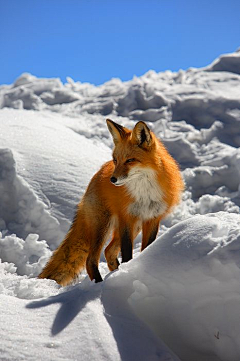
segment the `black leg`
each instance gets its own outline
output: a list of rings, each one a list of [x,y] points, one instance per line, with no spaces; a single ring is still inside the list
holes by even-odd
[[[147,221],[143,223],[142,228],[142,246],[141,250],[143,250],[153,242],[156,238],[158,232],[160,219],[155,219],[153,220]]]
[[[132,245],[132,238],[129,229],[125,228],[120,234],[121,240],[121,246],[122,262],[128,262],[131,258],[132,260],[132,250],[133,246]]]
[[[94,265],[93,268],[93,278],[95,281],[95,283],[102,282],[103,280],[101,276],[97,265]]]
[[[158,226],[156,226],[152,231],[150,235],[148,240],[147,245],[148,246],[155,240],[158,232]]]

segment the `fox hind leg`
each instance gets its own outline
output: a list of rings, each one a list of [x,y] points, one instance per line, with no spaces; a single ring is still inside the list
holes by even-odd
[[[118,268],[119,264],[118,258],[117,258],[120,251],[121,246],[120,245],[120,239],[118,234],[115,231],[112,239],[108,246],[106,247],[105,252],[105,257],[107,261],[108,267],[110,271],[113,271]]]
[[[99,223],[99,227],[94,227],[95,231],[91,233],[90,248],[86,263],[86,266],[87,272],[91,280],[95,280],[96,283],[100,282],[103,280],[100,274],[98,267],[102,248],[105,242],[108,235],[109,225],[109,218],[108,220],[105,216],[105,222],[100,224]]]
[[[96,283],[100,282],[103,280],[100,273],[98,268],[101,251],[105,240],[105,238],[101,239],[103,238],[98,237],[95,246],[90,248],[90,251],[87,258],[86,265],[86,269],[89,276],[91,280],[95,280]]]

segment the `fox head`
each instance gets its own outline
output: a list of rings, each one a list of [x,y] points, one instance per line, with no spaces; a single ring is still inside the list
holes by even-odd
[[[143,168],[154,169],[156,165],[156,161],[154,151],[156,144],[156,140],[155,136],[144,122],[140,121],[134,127],[132,131],[116,123],[109,119],[107,119],[107,126],[113,138],[114,144],[113,156],[114,170],[110,179],[113,184],[117,186],[121,186],[129,183],[133,179],[135,179],[142,174]]]

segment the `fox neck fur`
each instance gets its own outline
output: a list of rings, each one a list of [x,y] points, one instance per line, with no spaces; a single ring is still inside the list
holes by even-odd
[[[167,208],[167,204],[163,201],[163,192],[158,184],[155,172],[153,169],[149,168],[134,167],[129,173],[129,180],[126,184],[126,188],[130,195],[134,200],[129,206],[128,209],[129,213],[135,216],[140,218],[142,220],[146,220],[154,218],[164,214]]]

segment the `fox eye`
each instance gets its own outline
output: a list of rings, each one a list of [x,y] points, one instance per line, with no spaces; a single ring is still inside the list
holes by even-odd
[[[116,158],[113,158],[113,162],[116,166],[117,162]]]
[[[132,159],[127,159],[125,163],[130,163],[135,161],[137,159],[134,158],[130,158]]]

